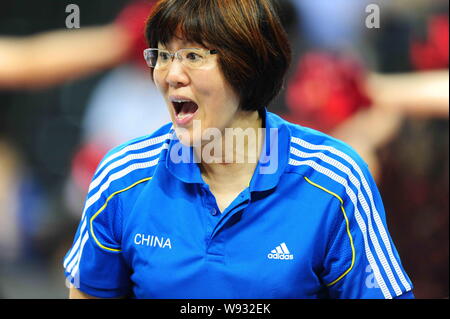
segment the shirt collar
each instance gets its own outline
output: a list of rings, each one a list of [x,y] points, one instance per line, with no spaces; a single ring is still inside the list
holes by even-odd
[[[256,191],[265,191],[273,188],[278,184],[279,180],[285,169],[288,162],[290,138],[289,128],[285,126],[285,121],[276,115],[264,109],[261,113],[263,120],[263,126],[265,129],[265,136],[264,143],[259,160],[249,186],[251,192]],[[183,145],[176,136],[174,132],[174,137],[170,143],[166,157],[166,168],[178,179],[186,183],[198,183],[203,184],[204,182],[201,176],[199,161],[196,157],[192,147]]]
[[[284,173],[289,158],[290,138],[290,132],[283,119],[265,109],[262,113],[265,130],[265,139],[260,158],[249,186],[251,191],[265,191],[274,188],[278,183],[282,174]]]
[[[203,179],[202,179],[199,165],[195,155],[193,147],[182,144],[177,137],[175,132],[173,132],[173,137],[170,143],[166,156],[166,167],[169,171],[173,175],[180,180],[186,183],[204,183]]]

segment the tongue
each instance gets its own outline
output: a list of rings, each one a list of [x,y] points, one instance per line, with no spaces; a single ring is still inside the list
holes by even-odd
[[[198,106],[196,103],[192,102],[185,102],[187,103],[183,103],[182,107],[179,113],[182,114],[189,114],[197,112]]]

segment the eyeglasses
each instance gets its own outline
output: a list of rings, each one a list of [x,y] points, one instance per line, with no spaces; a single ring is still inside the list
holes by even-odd
[[[167,50],[154,48],[149,48],[144,50],[144,58],[146,61],[148,66],[152,68],[163,70],[167,68],[170,65],[174,58],[176,58],[184,65],[188,67],[193,69],[197,69],[202,67],[208,64],[210,55],[213,55],[219,53],[215,50],[208,50],[200,48],[184,48],[172,53]]]

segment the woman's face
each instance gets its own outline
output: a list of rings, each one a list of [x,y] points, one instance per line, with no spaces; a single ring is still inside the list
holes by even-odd
[[[165,70],[155,69],[153,74],[155,83],[165,99],[177,135],[183,145],[201,145],[203,132],[209,128],[217,128],[223,133],[226,127],[235,127],[239,105],[239,98],[230,85],[225,79],[217,62],[217,54],[208,56],[208,63],[199,69],[192,69],[182,64],[178,59],[174,58],[171,64]],[[200,44],[187,42],[175,36],[167,46],[159,45],[158,49],[166,49],[172,53],[184,48],[202,48]],[[195,103],[180,103],[180,101],[191,101]]]

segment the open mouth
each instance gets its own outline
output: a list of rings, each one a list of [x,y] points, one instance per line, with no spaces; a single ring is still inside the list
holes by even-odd
[[[184,124],[188,122],[194,115],[197,111],[198,110],[198,106],[194,101],[185,99],[173,99],[172,102],[175,111],[176,119],[181,123],[179,124]]]

